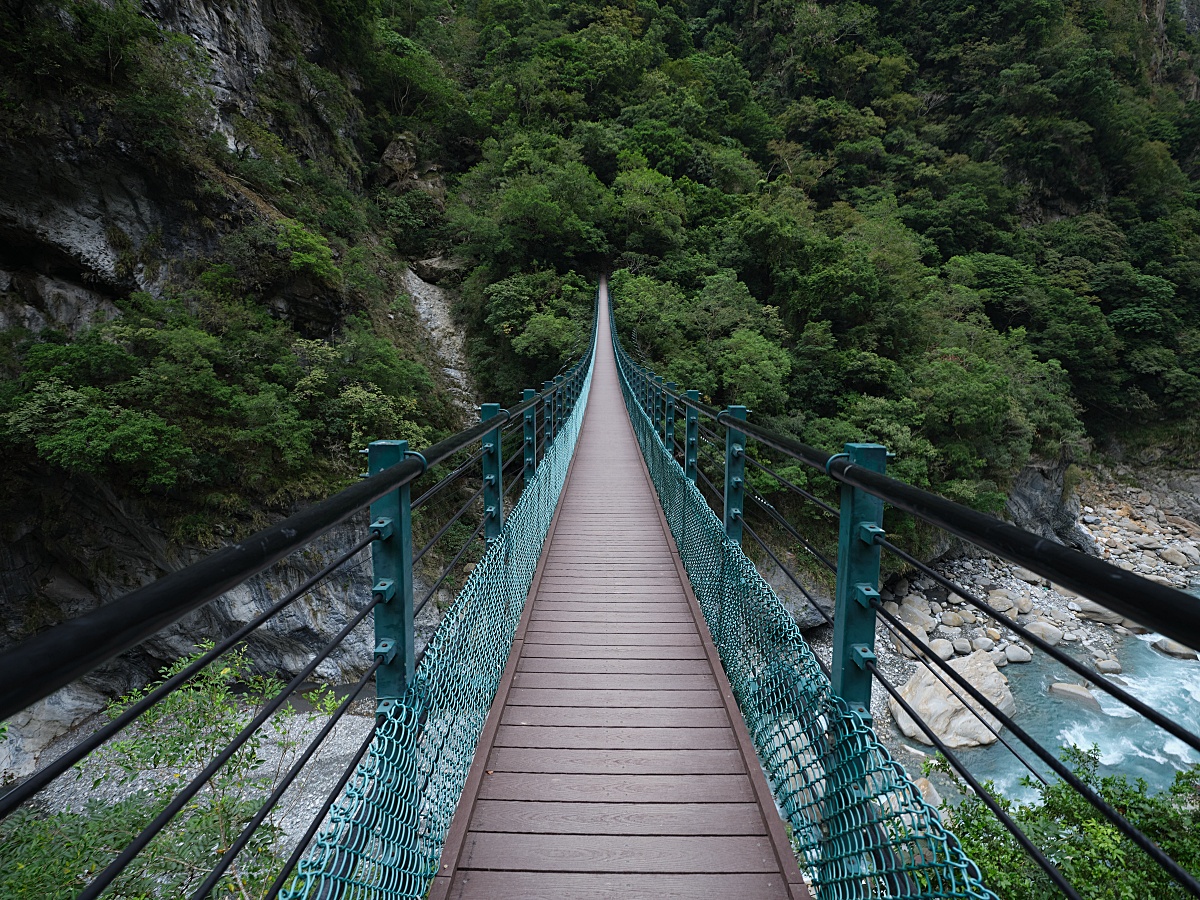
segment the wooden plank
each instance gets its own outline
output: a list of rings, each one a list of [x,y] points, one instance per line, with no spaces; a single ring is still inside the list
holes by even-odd
[[[504,800],[646,803],[754,802],[755,798],[748,777],[744,775],[621,775],[508,773],[496,772],[483,777],[478,798]]]
[[[602,674],[711,674],[711,667],[706,659],[655,659],[651,658],[615,659],[604,657],[581,658],[539,657],[522,654],[518,664],[518,671],[523,672]]]
[[[628,875],[567,873],[542,873],[464,870],[456,881],[451,896],[452,900],[611,900],[743,900],[771,900],[788,897],[781,877],[768,874],[704,874],[650,874]]]
[[[572,621],[621,624],[626,623],[685,623],[695,628],[693,619],[689,611],[681,605],[676,609],[646,610],[634,608],[626,611],[617,611],[610,608],[601,610],[572,610],[554,609],[546,610],[536,606],[533,612],[530,622],[568,622]]]
[[[501,724],[518,725],[541,725],[603,728],[622,727],[630,728],[647,727],[729,727],[729,718],[725,710],[711,707],[693,708],[666,708],[646,707],[630,709],[618,709],[598,707],[548,707],[507,705],[502,712]]]
[[[488,771],[563,774],[599,774],[673,775],[744,774],[744,764],[738,750],[645,750],[641,751],[597,749],[493,748],[488,758]]]
[[[727,727],[695,728],[689,727],[665,728],[580,727],[501,725],[493,742],[493,747],[583,749],[664,750],[684,749],[711,750],[735,749],[737,745],[732,729]]]
[[[594,690],[598,688],[609,690],[653,690],[657,691],[700,690],[717,690],[717,681],[711,673],[674,675],[670,674],[582,673],[549,673],[527,672],[519,668],[512,686],[519,688]]]
[[[481,800],[477,805],[470,826],[472,832],[496,831],[510,833],[644,835],[764,835],[762,818],[756,804],[736,803],[626,804],[612,803],[554,803]]]
[[[779,871],[769,839],[758,836],[655,836],[536,835],[472,832],[468,835],[461,864],[464,868],[536,871],[638,873],[769,873]]]
[[[694,622],[621,622],[615,621],[599,622],[576,619],[565,621],[548,620],[535,616],[531,618],[528,632],[531,636],[541,632],[556,633],[619,635],[646,634],[658,635],[677,634],[697,635]]]
[[[706,659],[703,647],[699,644],[684,646],[658,646],[648,645],[636,646],[609,644],[581,645],[532,642],[524,644],[521,658],[547,657],[618,659]]]
[[[526,641],[526,645],[547,644],[565,644],[577,646],[598,645],[606,645],[632,647],[641,646],[658,648],[700,646],[700,638],[694,630],[690,633],[652,634],[627,633],[623,634],[595,633],[562,630],[551,632],[530,632]]]
[[[601,707],[623,709],[656,707],[676,709],[723,706],[722,698],[715,687],[709,690],[657,690],[554,689],[514,688],[509,691],[507,702],[511,705],[553,707]]]

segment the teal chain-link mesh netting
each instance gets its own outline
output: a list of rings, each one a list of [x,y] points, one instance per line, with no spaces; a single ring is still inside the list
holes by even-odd
[[[631,389],[627,370],[633,365],[617,346],[622,391],[638,439],[672,533],[777,802],[791,829],[797,857],[821,900],[874,898],[996,898],[980,881],[976,869],[901,767],[881,744],[874,732],[835,695],[790,614],[736,543],[726,538],[723,525],[668,451]]]
[[[590,365],[578,401],[506,520],[500,538],[487,550],[441,623],[420,664],[405,699],[394,704],[378,726],[375,741],[319,833],[285,898],[371,898],[377,900],[423,897],[436,870],[445,837],[461,795],[484,723],[498,687],[537,563],[575,449],[593,373]]]

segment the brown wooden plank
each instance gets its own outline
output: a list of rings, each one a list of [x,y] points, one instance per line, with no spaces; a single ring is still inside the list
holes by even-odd
[[[526,672],[519,669],[512,685],[518,688],[598,690],[649,690],[662,691],[685,690],[717,690],[717,681],[711,673],[675,675],[665,674],[587,673],[548,673]]]
[[[751,873],[733,875],[717,874],[648,874],[630,875],[463,870],[450,895],[453,900],[578,900],[775,900],[789,896],[779,875]]]
[[[538,657],[522,654],[518,664],[518,672],[605,674],[711,674],[711,667],[706,659],[611,658],[603,657],[577,658],[549,657]]]
[[[548,835],[504,834],[489,832],[470,832],[467,838],[461,866],[465,868],[539,871],[637,873],[710,873],[729,874],[745,872],[769,873],[779,871],[769,839],[758,836],[732,836]]]
[[[474,809],[470,829],[474,832],[540,833],[544,834],[709,835],[760,835],[765,833],[761,815],[755,804],[739,803],[622,804],[618,803],[554,803],[481,800]]]
[[[704,648],[699,644],[684,646],[663,646],[645,645],[637,646],[606,644],[583,645],[575,644],[559,644],[534,642],[524,644],[521,658],[542,657],[590,658],[608,659],[706,659]]]
[[[630,609],[626,611],[604,610],[568,610],[535,608],[530,623],[561,622],[568,622],[572,621],[615,624],[630,623],[684,623],[694,628],[694,622],[690,613],[680,604],[680,608],[672,609],[668,608],[657,611],[653,609]]]
[[[503,748],[494,746],[488,758],[488,771],[563,774],[599,774],[673,775],[740,774],[746,770],[738,750],[645,750],[641,751],[596,749]]]
[[[508,701],[510,705],[553,707],[602,707],[620,709],[647,708],[651,707],[676,709],[723,706],[722,698],[715,687],[709,690],[665,690],[545,689],[513,687],[509,692]]]
[[[587,749],[662,750],[685,749],[710,750],[734,749],[737,745],[732,730],[728,727],[694,728],[690,727],[660,728],[585,727],[500,725],[493,747]]]
[[[556,633],[619,635],[646,634],[658,635],[679,634],[697,635],[694,622],[599,622],[575,619],[566,621],[549,620],[534,616],[531,620],[528,632],[531,639],[536,639],[534,635],[545,632]]]
[[[515,725],[551,725],[605,728],[614,727],[729,727],[729,718],[725,710],[711,707],[677,709],[649,707],[626,709],[616,709],[600,707],[535,707],[508,705],[503,710],[501,723]]]
[[[546,801],[653,803],[706,802],[754,802],[755,798],[748,777],[744,775],[626,775],[495,773],[484,776],[478,795],[480,799]]]
[[[545,644],[566,644],[578,646],[596,645],[631,646],[646,646],[658,648],[673,647],[699,646],[700,642],[699,636],[694,630],[690,633],[647,634],[633,633],[616,634],[594,633],[579,631],[556,630],[552,632],[530,632],[526,641],[526,645]]]

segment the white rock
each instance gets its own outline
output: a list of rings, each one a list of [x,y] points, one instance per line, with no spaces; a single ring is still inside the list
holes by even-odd
[[[1153,643],[1152,646],[1164,654],[1178,658],[1187,659],[1197,659],[1198,655],[1195,650],[1182,644],[1164,637]]]
[[[970,642],[962,637],[953,641],[953,647],[956,653],[963,655],[968,655],[972,652],[972,648]]]
[[[1079,598],[1078,603],[1079,608],[1077,612],[1079,617],[1107,624],[1121,624],[1124,617],[1120,614],[1107,609],[1099,604],[1085,598]]]
[[[1057,644],[1063,639],[1064,633],[1062,630],[1047,622],[1041,621],[1036,621],[1026,626],[1030,632],[1045,641],[1052,646]]]
[[[1029,651],[1024,648],[1014,644],[1009,644],[1005,649],[1005,654],[1008,661],[1014,663],[1026,663],[1031,661],[1032,657]]]
[[[1188,557],[1183,554],[1180,550],[1173,547],[1169,547],[1162,550],[1158,551],[1158,557],[1169,564],[1177,566],[1184,566],[1188,564]]]
[[[1071,699],[1097,711],[1101,710],[1100,704],[1085,686],[1072,683],[1054,683],[1049,686],[1049,693]]]
[[[989,745],[997,739],[978,719],[976,713],[969,709],[923,664],[900,690],[900,694],[941,739],[951,748]],[[1004,713],[1011,716],[1016,710],[1015,702],[1005,680],[986,653],[978,652],[948,663]],[[924,734],[894,700],[889,700],[889,708],[897,725],[906,736],[925,743],[929,743]],[[968,699],[973,709],[986,718],[991,727],[999,729],[999,722]]]
[[[987,604],[994,610],[998,612],[1006,612],[1014,608],[1014,603],[1011,595],[1008,591],[1002,590],[993,590],[988,593]]]
[[[1012,574],[1017,578],[1030,584],[1041,584],[1043,580],[1042,576],[1028,569],[1021,567],[1014,567]]]
[[[1106,674],[1120,674],[1122,670],[1120,663],[1114,659],[1101,659],[1096,661],[1095,667],[1099,673]]]
[[[937,656],[943,660],[948,660],[954,656],[954,648],[952,643],[948,640],[939,638],[935,639],[930,642],[930,648]]]
[[[893,642],[896,650],[909,659],[915,659],[920,655],[917,649],[910,645],[909,640],[898,633],[893,633]],[[920,643],[928,644],[929,638],[926,631],[918,626],[909,627],[916,640]]]
[[[972,641],[972,646],[975,651],[987,652],[992,650],[994,648],[995,644],[992,639],[985,637],[980,637]]]

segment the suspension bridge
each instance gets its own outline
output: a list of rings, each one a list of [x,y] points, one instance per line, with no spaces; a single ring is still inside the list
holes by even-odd
[[[485,404],[479,425],[418,452],[401,441],[375,441],[368,450],[368,478],[274,526],[80,618],[55,626],[0,654],[0,719],[21,711],[366,510],[370,520],[362,540],[79,744],[0,798],[0,817],[8,816],[329,575],[371,548],[372,600],[104,867],[85,878],[77,897],[100,897],[169,829],[209,779],[275,715],[351,631],[373,626],[376,650],[359,681],[189,896],[221,896],[233,864],[350,706],[373,684],[378,705],[375,724],[298,841],[279,850],[279,872],[263,897],[344,898],[994,898],[976,866],[872,730],[869,701],[875,684],[900,704],[1064,896],[1080,896],[1064,875],[879,671],[873,651],[877,629],[904,636],[957,698],[1009,731],[1173,879],[1182,895],[1200,896],[1199,882],[928,647],[879,601],[880,554],[892,553],[1198,752],[1199,738],[892,543],[883,527],[884,504],[1040,574],[1182,643],[1200,646],[1200,607],[1190,597],[885,476],[886,448],[854,443],[831,455],[756,425],[741,406],[717,411],[632,360],[615,337],[603,278],[590,347],[564,372],[508,409]],[[781,555],[761,533],[764,521],[812,554],[837,580],[832,663],[822,663],[741,547],[748,537],[782,567]],[[749,464],[824,513],[839,530],[835,562],[746,485]],[[429,642],[418,650],[414,619],[481,539],[485,548]],[[415,597],[414,565],[471,515],[479,522],[430,589]],[[840,485],[840,509],[772,470],[766,453],[805,465]],[[447,522],[414,551],[413,511],[456,497]],[[701,446],[722,441],[725,451],[720,472],[701,457]],[[411,486],[437,479],[413,499]]]

